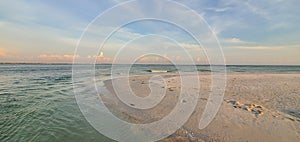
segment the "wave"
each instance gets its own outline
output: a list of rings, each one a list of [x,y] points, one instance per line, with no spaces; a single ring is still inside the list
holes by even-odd
[[[146,70],[147,72],[158,73],[162,73],[173,72],[170,70]]]
[[[197,71],[204,72],[211,72],[211,70],[207,69],[197,69]]]

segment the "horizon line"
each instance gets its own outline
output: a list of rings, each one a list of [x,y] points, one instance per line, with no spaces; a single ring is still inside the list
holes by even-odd
[[[51,62],[0,62],[0,65],[13,65],[11,64],[20,65],[54,65],[112,65],[112,63],[98,63],[94,64],[86,63],[68,63],[64,62],[60,63],[56,62],[49,63]],[[236,65],[236,66],[240,65],[240,66],[244,65],[253,66],[300,66],[300,64],[224,64],[227,66]],[[172,65],[174,64],[158,63],[136,63],[132,65]],[[208,66],[212,64],[178,64],[181,65],[199,65]],[[132,64],[124,63],[118,63],[115,65],[130,65]]]

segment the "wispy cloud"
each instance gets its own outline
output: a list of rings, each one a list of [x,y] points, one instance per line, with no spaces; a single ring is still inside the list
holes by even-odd
[[[232,7],[223,7],[219,8],[217,7],[214,7],[210,8],[206,8],[206,10],[210,10],[216,12],[223,12],[228,11],[232,9]]]
[[[284,49],[289,47],[283,46],[232,46],[231,48],[246,50],[279,50]]]
[[[28,62],[41,60],[49,62],[54,61],[71,61],[76,45],[81,34],[90,21],[106,9],[128,0],[112,0],[108,1],[88,1],[82,2],[78,1],[70,2],[62,1],[58,2],[46,1],[33,1],[31,4],[23,1],[2,1],[0,5],[0,36],[1,40],[0,45],[0,62],[7,61],[20,61],[27,60]],[[299,38],[300,34],[300,23],[299,10],[300,1],[296,0],[289,0],[285,1],[279,0],[274,1],[262,0],[241,1],[239,0],[219,0],[215,1],[207,0],[191,0],[187,1],[175,0],[189,6],[205,19],[212,28],[212,32],[217,36],[228,54],[234,56],[232,59],[238,60],[251,53],[251,57],[269,61],[270,58],[266,58],[260,54],[255,54],[261,51],[268,51],[278,54],[282,52],[283,59],[289,58],[290,60],[299,61],[299,57],[300,47],[295,45],[300,45]],[[169,37],[178,42],[178,45],[170,44],[164,41],[155,41],[152,39],[148,39],[140,43],[131,44],[130,50],[138,52],[147,51],[155,46],[159,46],[154,50],[160,50],[166,52],[169,58],[183,60],[182,51],[178,48],[171,48],[174,46],[181,46],[187,49],[196,61],[200,61],[199,52],[194,52],[197,49],[201,50],[194,40],[185,33],[167,24],[156,22],[139,21],[138,23],[129,25],[121,29],[110,38],[105,45],[102,60],[109,61],[113,59],[113,55],[126,43],[131,40],[149,34],[157,34]],[[176,20],[188,25],[190,31],[200,31],[208,27],[200,26],[194,19],[198,17],[178,16],[183,14],[192,15],[192,10],[174,8],[164,5],[165,1],[157,1],[157,3],[151,3],[151,1],[143,1],[142,5],[136,5],[135,8],[125,6],[122,13],[117,12],[113,15],[117,19],[109,19],[106,25],[101,25],[90,31],[93,37],[84,42],[83,46],[88,47],[81,51],[86,52],[80,58],[84,59],[95,58],[93,53],[99,48],[99,44],[91,41],[96,41],[100,38],[105,37],[104,33],[113,29],[117,28],[114,24],[115,20],[119,20],[133,14],[139,17],[150,14],[154,15],[159,13],[159,16],[166,14]],[[215,38],[208,33],[199,38],[200,43],[207,43],[205,48],[210,50],[213,46],[209,43],[215,42]],[[155,4],[156,8],[152,10],[148,8],[150,4]],[[130,52],[126,56],[134,54]],[[244,56],[238,56],[241,52]]]
[[[183,43],[179,43],[179,46],[182,46],[183,48],[190,49],[201,49],[201,46],[197,44]]]
[[[241,40],[238,38],[230,38],[228,39],[221,39],[220,41],[224,43],[237,44],[241,44],[252,43],[254,42],[245,41]]]

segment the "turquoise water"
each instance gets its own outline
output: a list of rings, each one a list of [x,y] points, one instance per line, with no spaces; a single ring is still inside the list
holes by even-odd
[[[34,141],[38,142],[43,141],[105,141],[111,141],[100,134],[90,126],[81,113],[77,105],[73,92],[71,74],[71,65],[1,65],[0,68],[0,119],[0,142],[11,141]]]
[[[9,64],[0,66],[0,130],[0,141],[38,141],[92,141],[111,141],[92,128],[81,113],[78,107],[73,93],[72,78],[72,65],[18,65]],[[266,72],[277,73],[300,73],[300,66],[227,66],[228,72],[247,72],[262,73]],[[145,74],[154,69],[167,70],[173,72],[178,71],[178,68],[168,65],[134,65],[130,71],[131,74]],[[110,65],[96,65],[96,76],[101,77],[109,76],[111,74]],[[123,74],[126,65],[119,65],[114,72],[116,74]],[[197,66],[197,70],[201,72],[210,72],[209,66]],[[186,72],[194,71],[188,66],[184,66],[179,69]],[[84,67],[82,71],[84,74]]]

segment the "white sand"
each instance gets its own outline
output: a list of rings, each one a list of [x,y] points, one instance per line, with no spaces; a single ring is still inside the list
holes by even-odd
[[[201,84],[200,95],[196,109],[187,123],[173,135],[161,141],[224,141],[228,142],[237,141],[245,141],[296,142],[300,140],[300,74],[239,74],[233,73],[228,75],[226,91],[223,103],[216,117],[209,126],[202,130],[198,129],[199,120],[203,111],[209,95],[211,82],[209,74],[201,74],[200,77]],[[112,111],[117,114],[121,114],[122,119],[137,123],[147,123],[159,120],[169,113],[176,104],[180,91],[180,81],[177,75],[168,75],[163,77],[166,79],[166,85],[160,86],[166,89],[166,96],[158,106],[144,111],[138,110],[124,104],[119,101],[105,98]],[[150,91],[148,82],[149,76],[130,77],[130,85],[132,90],[139,96],[146,97]],[[113,93],[113,88],[110,81],[105,82],[108,89]],[[191,89],[190,91],[200,91]]]

